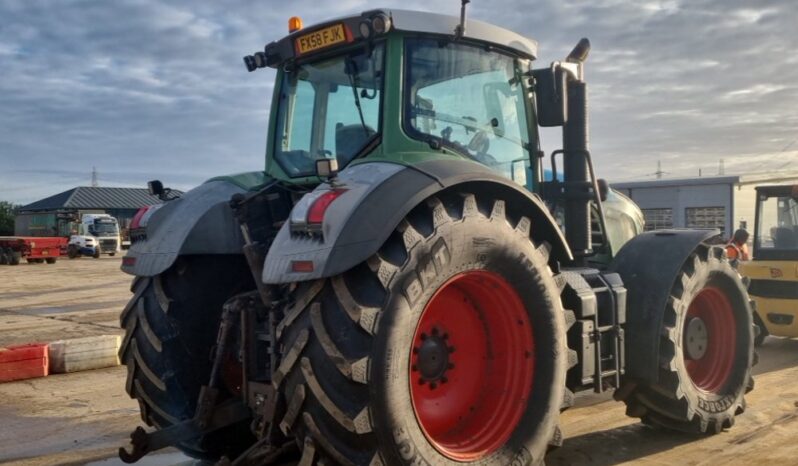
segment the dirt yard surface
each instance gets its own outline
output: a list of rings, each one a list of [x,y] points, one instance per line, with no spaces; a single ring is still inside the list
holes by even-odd
[[[141,423],[137,402],[129,398],[124,389],[126,372],[124,366],[98,370],[54,375],[43,378],[0,384],[0,464],[40,465],[85,464],[114,456],[118,447],[126,443],[130,431]],[[56,264],[21,264],[17,266],[0,266],[0,347],[31,342],[48,342],[60,339],[99,335],[121,334],[118,316],[130,296],[131,277],[120,271],[121,258],[103,257],[59,260]],[[168,462],[150,462],[150,464],[176,464],[186,459],[172,451],[160,457]]]
[[[549,454],[546,459],[548,465],[678,464],[683,465],[744,464],[798,464],[798,341],[770,338],[760,350],[760,363],[756,369],[756,389],[747,395],[748,408],[732,429],[719,435],[699,438],[651,429],[624,415],[624,404],[613,402],[609,394],[587,394],[579,396],[577,406],[562,415],[562,425],[566,440],[563,447]],[[0,384],[0,463],[26,465],[88,464],[95,466],[116,466],[122,464],[115,457],[117,448],[127,443],[129,432],[141,423],[136,402],[128,398],[124,390],[125,369],[117,367]],[[130,295],[130,278],[119,270],[120,258],[63,260],[54,265],[38,264],[0,267],[0,346],[73,337],[120,333],[117,316]],[[137,464],[146,465],[196,464],[173,450],[166,450]]]
[[[55,264],[31,264],[23,263],[17,266],[0,266],[0,346],[39,341],[47,342],[59,339],[108,334],[122,334],[119,325],[119,314],[130,296],[129,287],[132,278],[120,271],[121,259],[104,256],[100,258],[59,259]]]

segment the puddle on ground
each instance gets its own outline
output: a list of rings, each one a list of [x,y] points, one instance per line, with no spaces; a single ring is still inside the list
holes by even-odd
[[[207,466],[213,463],[210,463],[193,459],[179,452],[171,452],[173,453],[155,454],[147,455],[137,462],[135,466]],[[114,457],[103,460],[87,463],[87,466],[127,466],[118,457]]]

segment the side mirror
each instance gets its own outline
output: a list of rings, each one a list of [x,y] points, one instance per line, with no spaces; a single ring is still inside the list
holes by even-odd
[[[532,70],[533,84],[538,120],[538,124],[543,127],[563,126],[567,121],[567,109],[568,105],[567,96],[567,76],[564,70],[559,66],[553,66],[549,68]]]
[[[165,190],[163,184],[160,180],[152,180],[147,183],[148,187],[148,191],[150,195],[159,197],[164,194]]]

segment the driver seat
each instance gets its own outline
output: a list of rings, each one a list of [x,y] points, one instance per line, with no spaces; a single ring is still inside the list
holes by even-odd
[[[336,154],[339,164],[342,168],[347,165],[355,155],[376,132],[373,128],[366,126],[366,132],[361,124],[345,125],[339,122],[336,126],[335,132]]]

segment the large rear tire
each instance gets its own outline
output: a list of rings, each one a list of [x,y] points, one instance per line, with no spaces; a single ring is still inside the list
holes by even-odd
[[[278,424],[304,446],[302,465],[321,460],[343,465],[478,464],[483,465],[540,464],[553,437],[559,436],[558,421],[564,391],[567,356],[565,322],[557,285],[547,264],[548,246],[536,246],[531,239],[529,218],[508,213],[504,201],[452,193],[415,208],[373,258],[349,271],[329,279],[298,285],[293,302],[277,331],[284,357],[273,378],[287,406]]]
[[[130,397],[138,400],[142,419],[150,426],[164,428],[192,417],[196,408],[200,387],[208,383],[211,363],[212,348],[215,343],[224,302],[233,295],[253,288],[251,274],[241,256],[189,256],[180,258],[170,269],[154,277],[136,277],[131,288],[134,294],[120,317],[121,325],[126,331],[120,351],[120,358],[128,369],[126,389]],[[178,445],[180,449],[192,457],[204,459],[217,459],[224,455],[235,457],[254,442],[247,420],[239,424],[214,432],[193,441]]]
[[[730,265],[721,247],[700,245],[684,264],[671,289],[671,298],[663,311],[663,327],[658,335],[651,335],[650,341],[658,341],[660,354],[659,380],[653,383],[640,383],[625,399],[628,415],[640,418],[646,424],[694,433],[717,433],[732,426],[736,415],[741,414],[745,408],[744,394],[752,387],[751,369],[754,359],[754,329],[748,295],[734,268]]]

